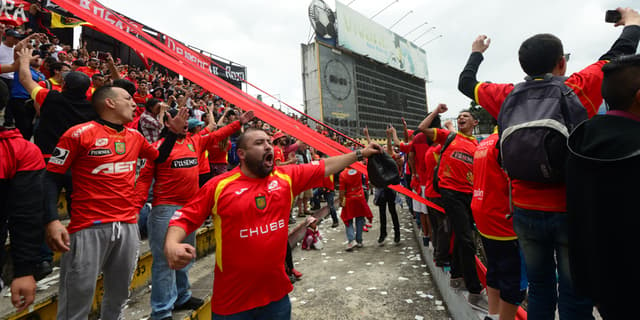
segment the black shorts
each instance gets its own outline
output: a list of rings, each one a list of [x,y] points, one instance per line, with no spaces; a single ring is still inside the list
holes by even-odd
[[[506,302],[515,305],[519,305],[524,301],[526,293],[527,283],[524,261],[520,251],[518,241],[516,240],[509,240],[505,241],[489,239],[482,236],[482,241],[487,257],[487,286],[499,290],[501,299]]]

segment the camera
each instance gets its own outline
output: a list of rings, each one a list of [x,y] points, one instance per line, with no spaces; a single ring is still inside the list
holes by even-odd
[[[610,23],[616,23],[622,18],[620,12],[616,10],[607,10],[605,16],[605,22]]]

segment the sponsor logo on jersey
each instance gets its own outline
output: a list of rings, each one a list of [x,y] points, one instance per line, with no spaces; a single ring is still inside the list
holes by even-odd
[[[91,174],[97,174],[102,173],[106,174],[123,173],[134,171],[136,166],[136,161],[128,161],[124,162],[106,163],[100,165],[93,170]]]
[[[64,164],[70,153],[70,151],[69,150],[58,147],[56,147],[52,154],[51,158],[50,158],[49,162],[58,165],[64,165]]]
[[[124,142],[115,142],[115,152],[120,155],[125,154],[126,151],[126,147]]]
[[[354,169],[350,169],[347,173],[349,174],[347,175],[355,175],[357,172],[358,171]]]
[[[108,145],[108,138],[100,138],[96,140],[95,145],[97,147],[102,147]]]
[[[77,130],[72,133],[72,138],[77,138],[84,132],[89,129],[93,127],[94,125],[95,124],[91,123],[77,129]]]
[[[198,166],[198,159],[196,158],[183,158],[179,159],[173,160],[171,164],[171,168],[189,168],[193,167]]]
[[[249,189],[247,188],[242,188],[234,193],[237,195],[240,195],[246,191],[247,190]]]
[[[93,149],[88,152],[89,157],[90,156],[102,156],[111,155],[112,153],[110,149]]]
[[[452,153],[451,157],[453,158],[472,165],[473,163],[473,155],[469,155],[469,154],[458,151],[456,151]]]
[[[187,147],[188,147],[190,151],[195,152],[195,148],[194,148],[193,144],[188,144]]]
[[[276,221],[266,224],[250,228],[241,229],[239,233],[240,238],[245,238],[254,237],[267,234],[281,229],[286,228],[287,224],[286,225],[284,219],[279,219],[281,220]]]
[[[274,180],[270,182],[268,186],[268,192],[272,192],[280,189],[280,188],[279,184],[277,180]]]

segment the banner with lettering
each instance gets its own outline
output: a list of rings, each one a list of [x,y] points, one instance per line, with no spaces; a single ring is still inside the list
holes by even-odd
[[[154,37],[143,32],[137,35],[144,39],[139,38],[133,33],[134,29],[139,29],[128,24],[126,20],[96,1],[88,0],[55,0],[53,1],[82,19],[92,24],[110,36],[141,52],[147,57],[193,81],[209,91],[215,93],[231,103],[246,111],[252,110],[257,117],[286,133],[304,142],[318,150],[330,156],[334,156],[352,152],[351,150],[308,127],[295,121],[280,111],[272,108],[200,66],[198,60],[189,59],[184,55],[184,51],[180,54],[159,41]],[[436,209],[443,210],[440,207],[399,185],[395,185],[391,188]],[[354,163],[352,167],[365,174],[367,173],[366,167],[361,163]]]
[[[31,4],[29,2],[21,0],[0,0],[0,23],[17,26],[21,25],[29,21],[27,15],[29,9]]]

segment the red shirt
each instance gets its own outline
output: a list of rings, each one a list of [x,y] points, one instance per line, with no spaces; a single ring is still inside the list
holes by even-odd
[[[286,161],[283,151],[281,147],[276,145],[275,147],[274,145],[274,163],[277,163],[277,161],[280,161],[280,163],[284,163]]]
[[[91,78],[94,74],[100,73],[101,72],[97,69],[94,69],[88,66],[82,66],[77,68],[76,68],[75,72],[76,71],[84,73]]]
[[[215,164],[228,164],[227,156],[228,152],[231,148],[231,144],[228,140],[226,143],[226,146],[223,150],[220,146],[220,143],[211,144],[207,150],[208,152],[208,162]]]
[[[133,96],[133,99],[136,104],[141,105],[143,105],[150,99],[154,97],[149,93],[147,95],[143,96],[138,93],[140,92],[135,92]]]
[[[62,135],[47,165],[47,170],[55,173],[64,174],[68,169],[72,170],[72,178],[73,191],[71,195],[73,202],[70,223],[67,227],[70,234],[95,224],[114,222],[137,223],[137,211],[134,204],[136,162],[138,158],[153,160],[157,158],[158,152],[139,132],[126,128],[119,132],[109,126],[103,125],[94,121],[73,126]]]
[[[552,212],[566,212],[566,188],[564,184],[547,184],[516,180],[512,180],[512,198],[513,204],[520,208]],[[577,95],[590,118],[596,114],[603,100],[601,93],[601,86],[603,78],[602,67],[608,61],[599,61],[572,75],[565,82]],[[513,84],[480,83],[475,86],[475,101],[488,111],[493,117],[497,119],[502,104],[507,96],[513,89]]]
[[[497,240],[513,240],[518,239],[513,228],[513,221],[506,218],[510,214],[509,199],[508,178],[505,172],[501,168],[498,162],[499,151],[496,147],[496,144],[499,139],[498,134],[494,133],[480,143],[477,148],[474,156],[473,167],[474,184],[473,185],[473,195],[471,207],[476,225],[480,233],[487,238]]]
[[[473,159],[476,148],[478,144],[477,140],[471,136],[466,136],[462,133],[458,132],[455,138],[444,151],[441,157],[438,175],[439,181],[439,187],[466,193],[472,193],[473,177]],[[450,131],[445,129],[432,128],[432,134],[433,140],[443,146]]]
[[[324,179],[325,166],[323,161],[303,165],[275,167],[270,175],[261,179],[250,178],[244,175],[239,167],[211,179],[186,206],[176,212],[169,225],[183,228],[188,234],[196,230],[209,215],[213,215],[216,250],[216,260],[212,299],[212,312],[223,315],[228,315],[267,305],[282,298],[293,289],[285,270],[284,263],[288,238],[288,225],[289,211],[295,196],[305,190],[321,186]]]
[[[349,167],[342,171],[339,177],[339,185],[341,192],[343,192],[345,196],[345,203],[341,215],[341,219],[346,223],[347,223],[356,217],[366,217],[372,220],[372,214],[365,197],[363,186],[362,174],[356,170]]]
[[[430,146],[425,154],[425,158],[426,174],[425,178],[427,182],[425,190],[425,196],[428,198],[438,198],[442,196],[434,190],[433,184],[433,180],[434,170],[438,160],[439,160],[442,146],[439,144]]]
[[[425,154],[429,146],[427,139],[427,136],[421,132],[414,137],[411,143],[411,151],[415,152],[414,161],[414,165],[420,186],[426,186],[427,182],[427,175],[425,163]]]
[[[200,162],[200,156],[205,153],[206,148],[212,144],[217,144],[221,139],[225,139],[240,128],[239,120],[209,134],[196,134],[176,142],[169,156],[165,162],[158,164],[148,160],[140,173],[136,187],[136,191],[138,198],[136,202],[138,207],[142,206],[147,198],[153,176],[156,180],[153,189],[153,206],[164,204],[179,205],[184,205],[197,193],[199,186]],[[158,148],[165,139],[161,139],[154,143],[154,147]],[[208,161],[203,162],[208,166]]]
[[[62,92],[62,87],[60,83],[56,82],[53,78],[46,79],[49,81],[51,87],[50,90],[55,90],[59,92]],[[41,81],[37,83],[39,84],[38,85],[43,88],[47,88],[47,85],[45,81]]]

